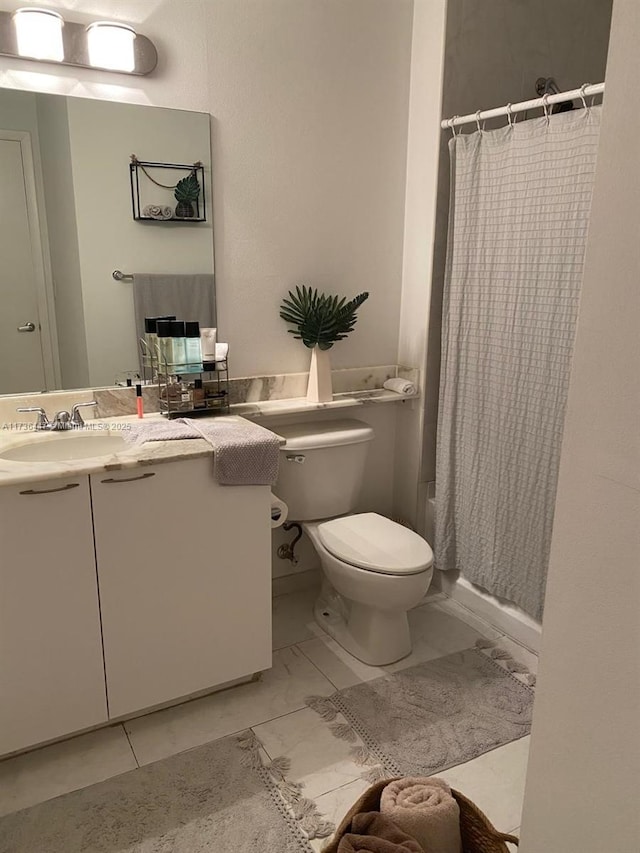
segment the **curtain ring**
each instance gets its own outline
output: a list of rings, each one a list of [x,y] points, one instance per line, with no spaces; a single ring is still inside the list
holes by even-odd
[[[548,125],[550,118],[549,107],[548,102],[549,94],[545,93],[542,97],[542,103],[545,117]]]
[[[588,106],[586,102],[585,93],[586,88],[590,86],[592,84],[588,83],[584,83],[580,88],[580,98],[581,98],[584,109],[587,110]]]
[[[475,115],[478,132],[482,133],[482,128],[480,122],[480,118],[481,110],[478,110]]]
[[[506,106],[507,115],[509,128],[511,128],[512,129],[514,125],[513,116],[512,104],[508,103]]]
[[[455,137],[459,134],[456,133],[454,122],[459,116],[456,115],[449,119],[448,124],[452,132],[452,136]]]

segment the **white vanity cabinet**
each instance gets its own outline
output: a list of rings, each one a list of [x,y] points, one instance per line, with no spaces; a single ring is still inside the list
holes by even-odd
[[[214,480],[212,459],[198,458],[154,466],[90,475],[109,712],[112,719],[192,694],[271,667],[270,489],[265,486],[221,486]]]
[[[11,752],[107,721],[107,714],[88,476],[0,487],[0,754]]]

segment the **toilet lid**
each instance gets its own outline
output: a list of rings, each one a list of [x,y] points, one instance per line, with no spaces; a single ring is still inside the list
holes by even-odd
[[[340,518],[321,523],[317,529],[321,544],[336,558],[360,568],[381,573],[397,575],[418,573],[424,571],[432,564],[433,554],[429,544],[419,535],[397,523],[375,513],[365,513]]]

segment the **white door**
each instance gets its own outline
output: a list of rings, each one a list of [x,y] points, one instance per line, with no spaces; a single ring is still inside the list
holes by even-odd
[[[41,325],[38,308],[36,257],[32,231],[34,224],[29,217],[27,187],[21,140],[4,138],[0,130],[0,379],[0,394],[44,390],[46,385],[42,343]]]
[[[0,754],[18,750],[105,722],[107,712],[88,476],[0,487]]]
[[[145,468],[91,474],[91,483],[109,711],[111,719],[185,696],[271,667],[271,559],[270,490],[267,486],[221,486],[214,480],[212,458],[200,458]]]

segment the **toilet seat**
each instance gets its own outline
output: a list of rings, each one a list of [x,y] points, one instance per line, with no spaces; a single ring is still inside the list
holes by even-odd
[[[432,565],[433,553],[428,543],[416,533],[401,525],[375,513],[364,513],[350,516],[345,516],[319,524],[317,528],[318,537],[326,550],[336,558],[355,567],[377,573],[397,576],[422,573]]]

